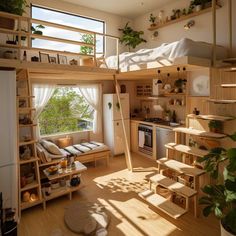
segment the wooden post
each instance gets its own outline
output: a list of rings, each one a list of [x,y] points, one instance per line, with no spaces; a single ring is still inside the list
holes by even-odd
[[[229,52],[229,56],[232,57],[233,45],[233,40],[232,42],[233,37],[232,32],[232,0],[228,0],[228,9],[229,21],[229,25],[228,23],[229,27],[229,47],[230,51]]]
[[[212,53],[212,66],[214,67],[216,64],[216,0],[212,0],[212,22],[213,38]]]
[[[120,67],[119,54],[119,39],[116,39],[116,46],[117,60],[117,69],[119,72]]]
[[[118,83],[116,77],[116,75],[113,75],[114,80],[115,84],[116,93],[117,95],[118,101],[120,105],[120,110],[122,125],[124,137],[125,154],[126,162],[128,170],[133,171],[133,169],[131,157],[129,146],[129,145],[127,137],[127,133],[125,127],[123,112],[122,107],[120,96],[119,88]]]

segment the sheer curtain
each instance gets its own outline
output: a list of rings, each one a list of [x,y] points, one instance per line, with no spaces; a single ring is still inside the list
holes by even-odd
[[[34,108],[36,109],[34,117],[34,122],[39,123],[37,122],[39,117],[39,116],[47,104],[49,100],[53,94],[56,88],[56,85],[54,84],[34,84],[32,85],[33,91],[33,96],[35,96],[34,103]],[[36,133],[36,138],[39,139],[40,137],[39,126],[37,126]]]
[[[94,108],[94,113],[93,132],[96,133],[96,134],[101,132],[102,130],[102,102],[101,104],[102,98],[102,89],[101,84],[94,84],[92,85],[78,85],[79,89],[81,93],[89,104],[90,105]]]

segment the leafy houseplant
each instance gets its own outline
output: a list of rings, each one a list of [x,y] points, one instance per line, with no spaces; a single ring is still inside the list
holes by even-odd
[[[208,185],[204,186],[202,190],[206,195],[199,199],[199,203],[206,206],[203,210],[203,215],[207,217],[210,213],[214,213],[217,218],[221,219],[221,223],[223,227],[222,232],[226,230],[228,232],[233,235],[236,235],[236,148],[231,148],[227,150],[220,147],[218,147],[213,149],[205,156],[199,159],[198,162],[204,162],[204,168],[210,175],[210,176],[216,180],[216,184]],[[226,165],[223,172],[223,176],[221,176],[218,169],[221,162],[225,161]],[[236,132],[232,135],[227,136],[236,142]]]
[[[25,7],[29,6],[27,5],[27,1],[25,0],[1,0],[0,3],[0,11],[1,11],[13,14],[19,15],[21,16],[25,11]]]
[[[130,48],[134,48],[143,42],[148,42],[145,39],[141,38],[141,34],[142,35],[145,33],[142,31],[137,31],[133,30],[129,25],[128,27],[129,22],[127,22],[127,23],[123,29],[119,29],[120,32],[121,30],[123,34],[121,38],[120,37],[120,42],[125,44],[125,46],[128,46],[130,52]]]
[[[83,34],[81,38],[81,41],[86,43],[89,44],[94,45],[94,36],[91,34]],[[87,55],[91,55],[93,52],[93,48],[88,46],[81,46],[80,49],[81,54]],[[88,66],[92,66],[94,65],[93,58],[83,58],[82,56],[81,63],[83,65]]]
[[[220,133],[222,132],[223,124],[221,121],[215,120],[211,120],[208,124],[208,126],[211,132]]]

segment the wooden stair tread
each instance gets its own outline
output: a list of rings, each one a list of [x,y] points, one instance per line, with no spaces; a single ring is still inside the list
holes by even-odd
[[[153,183],[161,185],[161,186],[166,188],[172,191],[185,197],[191,197],[197,193],[196,191],[186,186],[185,185],[175,181],[163,175],[159,174],[152,176],[149,180]]]
[[[157,194],[150,190],[146,190],[140,193],[139,192],[139,196],[157,208],[167,214],[171,217],[175,219],[179,218],[181,216],[187,212],[186,210],[180,207],[172,202]]]
[[[211,120],[226,121],[232,120],[236,119],[234,117],[226,116],[210,115],[200,115],[190,114],[186,116],[189,118],[193,118],[207,120]]]
[[[199,176],[205,173],[205,171],[194,167],[180,162],[175,160],[164,158],[162,158],[157,160],[157,163],[164,165],[167,167],[172,169],[182,174],[185,174],[191,176]]]
[[[206,150],[202,150],[197,148],[184,145],[180,144],[173,143],[169,143],[164,146],[169,149],[170,149],[184,153],[191,155],[197,156],[198,157],[202,157],[208,154],[210,152]]]
[[[209,132],[199,130],[190,128],[186,128],[180,127],[178,128],[174,128],[173,131],[175,132],[179,132],[187,134],[199,136],[209,138],[223,138],[227,136],[224,134]]]

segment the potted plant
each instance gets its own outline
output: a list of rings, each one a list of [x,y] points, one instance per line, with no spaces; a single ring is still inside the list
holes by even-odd
[[[149,26],[154,27],[156,26],[156,23],[155,22],[157,17],[155,16],[151,13],[149,17],[149,22],[151,22],[151,25]]]
[[[215,184],[209,184],[203,187],[203,191],[206,195],[199,199],[199,203],[206,206],[203,210],[203,215],[207,217],[211,213],[215,214],[215,216],[221,220],[221,236],[225,236],[236,235],[236,148],[229,148],[228,150],[218,147],[211,150],[209,154],[199,159],[198,162],[204,162],[204,169],[209,173],[211,177],[215,179]],[[222,176],[219,172],[219,166],[222,162],[226,163]],[[236,132],[232,135],[227,136],[236,142]]]
[[[94,36],[91,34],[83,34],[81,38],[81,41],[86,43],[89,44],[94,45]],[[89,57],[85,58],[86,57],[82,57],[80,61],[80,64],[84,66],[93,66],[94,64],[93,58]],[[92,54],[94,49],[92,47],[86,46],[81,46],[80,49],[81,54],[87,55],[91,55]]]
[[[9,13],[19,15],[21,16],[25,11],[25,9],[28,5],[26,0],[1,0],[0,3],[0,11]],[[0,27],[2,28],[9,29],[13,30],[15,26],[15,20],[13,19],[2,17],[0,17]]]
[[[121,38],[120,37],[120,42],[125,44],[125,46],[128,46],[130,52],[131,47],[132,48],[134,49],[137,46],[143,42],[148,42],[145,39],[141,38],[141,34],[142,35],[145,33],[142,31],[137,31],[133,30],[129,25],[128,27],[129,22],[127,22],[127,23],[123,29],[119,29],[120,32],[121,30],[123,34]]]
[[[204,0],[192,0],[190,4],[190,6],[194,7],[195,11],[197,12],[201,10],[202,8],[202,1]]]
[[[218,133],[222,133],[223,125],[224,124],[220,121],[216,120],[211,120],[208,124],[208,126],[210,130],[210,132]]]

